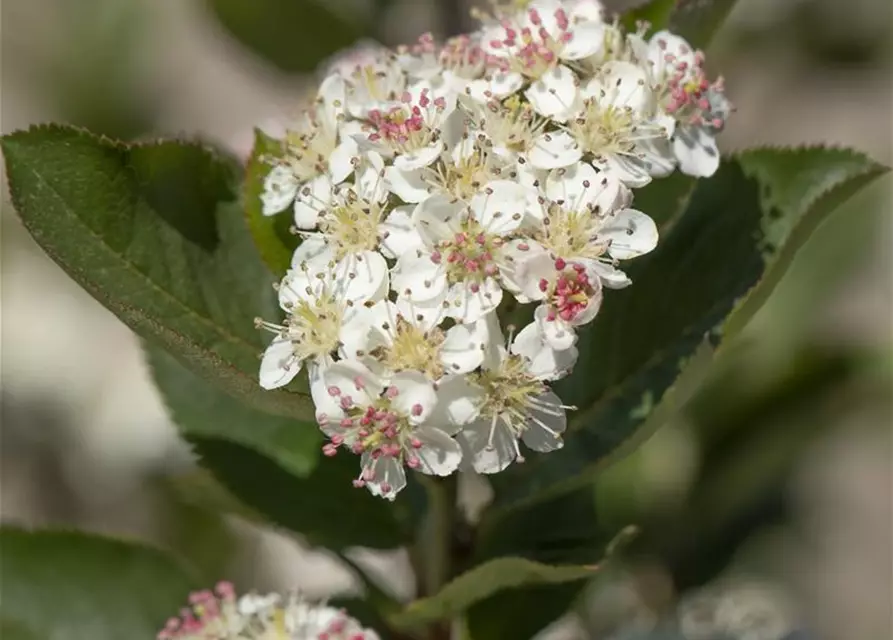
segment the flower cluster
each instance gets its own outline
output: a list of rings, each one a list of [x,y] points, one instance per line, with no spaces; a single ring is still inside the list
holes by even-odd
[[[647,26],[632,34],[605,20],[596,0],[533,0],[521,9],[517,1],[477,14],[480,30],[437,45],[430,36],[394,52],[370,46],[330,66],[312,105],[281,141],[281,152],[270,158],[262,196],[263,214],[291,214],[300,243],[278,290],[285,321],[257,323],[276,334],[260,365],[260,385],[270,389],[285,385],[306,369],[320,427],[329,440],[322,451],[331,456],[344,449],[360,456],[361,471],[354,483],[391,500],[406,484],[405,468],[448,476],[461,466],[492,474],[523,458],[518,442],[541,453],[561,448],[568,408],[548,386],[572,370],[578,329],[596,319],[605,290],[631,285],[620,264],[656,248],[657,226],[647,214],[631,208],[634,190],[679,168],[690,175],[709,176],[718,168],[719,156],[714,139],[730,110],[721,82],[708,80],[703,55],[666,30],[645,38]],[[531,322],[517,332],[498,320],[507,306],[534,305]]]
[[[220,582],[213,591],[207,590],[190,594],[188,607],[184,608],[179,618],[171,618],[157,636],[157,640],[379,640],[378,634],[362,626],[342,610],[322,605],[312,604],[295,594],[285,597],[275,593],[264,595],[247,594],[237,598],[232,583]]]

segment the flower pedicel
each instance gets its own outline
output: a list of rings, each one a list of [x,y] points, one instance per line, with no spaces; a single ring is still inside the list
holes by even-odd
[[[315,102],[280,142],[282,152],[270,160],[261,198],[264,215],[290,215],[301,242],[278,289],[285,320],[257,324],[276,334],[263,358],[259,382],[268,390],[285,385],[306,369],[328,457],[343,450],[360,458],[356,485],[391,500],[406,485],[406,469],[448,476],[461,467],[494,474],[526,456],[520,445],[540,453],[562,448],[569,407],[551,390],[550,383],[570,373],[577,356],[576,337],[611,300],[606,290],[632,285],[621,264],[655,249],[659,230],[647,213],[633,209],[634,191],[677,170],[699,178],[714,174],[720,162],[715,140],[731,110],[721,81],[707,78],[703,55],[673,33],[625,33],[596,0],[536,0],[492,5],[488,12],[477,11],[480,29],[438,45],[429,35],[394,52],[365,44],[361,53],[328,66]],[[505,304],[535,305],[530,325],[503,330],[497,315]]]

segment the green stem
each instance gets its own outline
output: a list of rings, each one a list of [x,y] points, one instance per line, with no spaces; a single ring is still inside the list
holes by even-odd
[[[435,477],[424,478],[428,496],[428,507],[426,516],[421,525],[416,546],[420,568],[418,576],[421,596],[430,596],[436,594],[452,577],[452,550],[457,508],[457,474],[443,478]],[[448,621],[443,626],[432,629],[432,638],[450,638],[450,627]]]

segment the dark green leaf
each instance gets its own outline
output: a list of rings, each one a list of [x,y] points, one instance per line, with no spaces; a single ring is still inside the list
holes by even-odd
[[[640,22],[646,22],[651,25],[650,32],[655,32],[665,28],[676,3],[676,0],[647,0],[623,14],[621,23],[627,32],[635,32]]]
[[[332,5],[322,0],[207,0],[210,7],[225,28],[243,44],[270,63],[287,72],[311,72],[324,59],[351,45],[364,34],[358,21],[351,21],[333,11]]]
[[[560,565],[552,566],[517,557],[503,557],[479,565],[451,581],[436,595],[413,602],[404,610],[390,617],[391,623],[399,627],[412,627],[456,616],[474,604],[501,590],[527,585],[542,584],[556,584],[582,580],[593,576],[598,566]]]
[[[567,612],[573,605],[575,600],[586,584],[582,581],[568,583],[548,585],[537,585],[521,588],[504,590],[472,606],[466,614],[466,623],[470,640],[498,640],[504,638],[532,638]]]
[[[637,209],[648,213],[655,221],[659,228],[661,234],[665,234],[685,211],[698,181],[677,171],[666,178],[654,180],[646,186],[635,191],[633,207]]]
[[[249,228],[263,260],[273,273],[282,274],[290,267],[292,255],[299,242],[289,230],[294,222],[290,210],[271,216],[263,216],[261,196],[264,190],[264,179],[272,167],[263,158],[268,157],[279,157],[282,153],[282,148],[278,141],[266,135],[261,130],[255,129],[255,143],[248,163],[244,188],[245,211]]]
[[[45,251],[83,287],[141,335],[165,347],[196,372],[216,380],[232,394],[274,413],[307,418],[313,416],[312,401],[299,393],[262,391],[257,382],[258,354],[264,347],[263,336],[252,325],[256,315],[278,320],[280,315],[271,286],[273,278],[260,261],[236,202],[237,167],[196,143],[166,141],[129,147],[68,127],[42,126],[4,136],[2,142],[13,202],[28,230]]]
[[[320,431],[314,423],[301,422],[291,418],[267,414],[254,409],[229,396],[184,367],[171,355],[157,348],[150,348],[146,351],[155,382],[173,419],[181,433],[187,438],[194,436],[227,440],[249,447],[274,460],[291,474],[303,477],[308,475],[316,464],[322,440]]]
[[[683,37],[696,49],[706,49],[712,38],[722,25],[735,4],[737,0],[676,0],[676,6],[670,17],[668,29]]]
[[[654,253],[630,263],[628,271],[635,284],[625,290],[608,292],[600,317],[581,334],[579,345],[581,357],[574,375],[554,385],[564,401],[577,406],[564,449],[537,457],[494,477],[498,507],[521,506],[584,484],[612,453],[635,433],[677,378],[684,365],[707,336],[717,342],[727,315],[759,282],[752,299],[762,300],[774,285],[795,250],[831,208],[885,170],[859,154],[817,149],[794,151],[755,151],[727,161],[712,179],[699,182],[684,214],[672,224]]]
[[[144,546],[76,532],[31,532],[4,526],[0,531],[0,547],[3,553],[3,568],[0,579],[3,602],[3,629],[16,626],[22,634],[9,637],[29,638],[28,633],[43,640],[153,640],[168,618],[176,615],[187,600],[188,594],[195,586],[180,566],[160,551]]]
[[[228,441],[197,436],[189,436],[203,466],[211,471],[223,485],[240,500],[279,526],[305,536],[310,543],[337,550],[352,546],[362,546],[374,548],[393,548],[407,542],[401,523],[404,516],[399,503],[391,503],[372,496],[366,489],[353,488],[352,481],[359,473],[359,458],[344,452],[317,465],[310,475],[303,478],[293,475],[272,459],[245,447]]]

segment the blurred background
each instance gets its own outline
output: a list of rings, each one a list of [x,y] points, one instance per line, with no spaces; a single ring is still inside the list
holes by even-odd
[[[652,418],[654,434],[637,452],[606,469],[593,486],[592,498],[607,527],[638,523],[643,530],[624,563],[593,583],[568,616],[546,634],[555,639],[681,638],[874,640],[893,636],[892,492],[893,288],[891,284],[891,180],[886,177],[839,209],[817,230],[763,310],[709,367],[696,366],[674,406],[660,408]],[[235,517],[215,514],[170,478],[198,477],[150,381],[136,337],[53,265],[20,227],[4,189],[2,213],[2,448],[0,456],[0,512],[5,523],[71,526],[104,533],[141,537],[191,556],[210,582],[228,575],[243,589],[301,588],[315,596],[352,588],[350,574],[324,554]],[[426,31],[453,35],[467,26],[467,6],[454,0],[327,0],[313,15],[290,0],[3,0],[0,15],[2,43],[2,133],[47,120],[71,122],[123,139],[196,133],[247,156],[254,125],[274,129],[287,119],[314,80],[306,63],[364,36],[397,45]],[[882,0],[741,0],[710,53],[710,64],[726,76],[729,93],[738,109],[721,141],[727,151],[762,144],[827,143],[852,146],[890,165],[893,88],[891,81],[891,2]],[[380,567],[400,596],[410,598],[414,588],[404,557],[359,554],[356,561]]]

